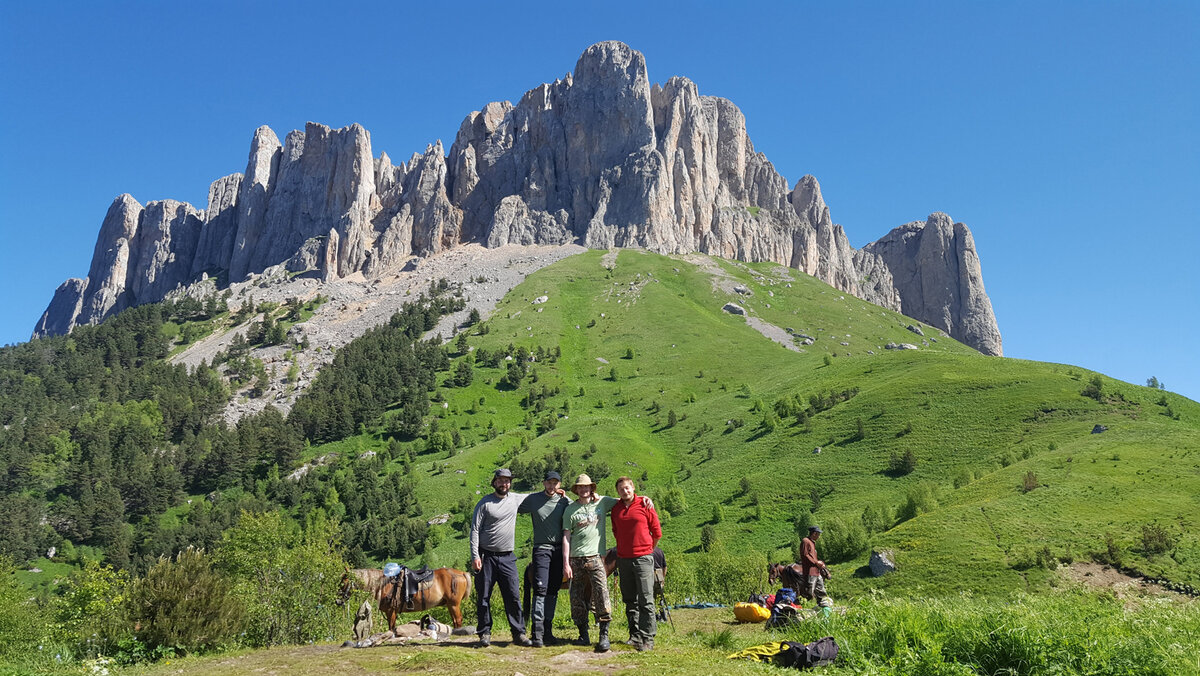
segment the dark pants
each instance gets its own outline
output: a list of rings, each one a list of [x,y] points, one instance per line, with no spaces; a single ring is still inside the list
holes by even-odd
[[[492,618],[490,604],[493,585],[499,585],[507,618],[514,638],[524,635],[520,602],[518,576],[515,555],[511,552],[497,553],[480,549],[481,568],[475,577],[477,616],[477,634],[491,633]]]
[[[563,570],[562,549],[558,547],[539,547],[534,549],[532,558],[534,585],[532,599],[532,627],[531,632],[534,639],[542,639],[553,635],[553,625],[559,593],[561,587]]]
[[[621,592],[626,608],[630,637],[639,642],[654,641],[657,626],[654,609],[654,571],[652,554],[634,558],[619,558],[618,565]]]

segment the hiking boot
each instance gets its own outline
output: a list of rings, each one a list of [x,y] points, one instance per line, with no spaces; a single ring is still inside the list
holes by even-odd
[[[518,635],[514,636],[512,643],[519,646],[526,647],[531,647],[532,643],[528,637],[522,633]]]
[[[549,646],[556,646],[562,644],[562,639],[557,637],[552,634],[547,634],[544,639],[544,645]]]
[[[654,649],[654,643],[653,639],[647,639],[635,645],[638,652],[644,652],[649,651]]]
[[[579,636],[577,639],[572,642],[573,645],[582,646],[590,645],[590,639],[588,633],[588,624],[578,624]]]
[[[631,635],[623,644],[635,647],[640,645],[640,640],[637,636]]]
[[[478,647],[483,648],[489,647],[491,643],[490,637],[490,633],[484,632],[479,635],[478,642]]]
[[[599,636],[595,651],[599,653],[609,652],[610,648],[610,644],[608,632],[609,628],[609,622],[603,622],[599,624]]]
[[[530,640],[531,647],[537,648],[541,648],[545,645],[542,639],[537,637],[535,637]]]

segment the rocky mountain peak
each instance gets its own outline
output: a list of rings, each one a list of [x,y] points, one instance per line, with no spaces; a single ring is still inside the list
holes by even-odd
[[[701,95],[695,82],[680,76],[651,87],[644,56],[624,43],[611,41],[589,46],[566,77],[529,89],[516,104],[494,101],[465,116],[448,153],[439,141],[397,166],[386,153],[374,156],[369,132],[358,124],[338,129],[311,122],[280,140],[270,128],[260,126],[252,136],[246,170],[212,182],[206,210],[168,201],[140,205],[128,194],[117,198],[102,224],[88,277],[61,285],[34,334],[61,333],[80,323],[95,323],[129,305],[160,300],[165,294],[206,274],[237,282],[279,266],[331,280],[359,273],[372,279],[408,261],[475,241],[486,246],[579,243],[592,248],[638,247],[669,254],[699,252],[746,261],[775,261],[812,274],[840,289],[923,320],[988,353],[999,354],[999,334],[983,286],[973,240],[965,226],[937,213],[923,224],[903,226],[859,252],[852,249],[841,226],[833,223],[815,178],[805,175],[792,188],[748,137],[744,114],[728,99]]]

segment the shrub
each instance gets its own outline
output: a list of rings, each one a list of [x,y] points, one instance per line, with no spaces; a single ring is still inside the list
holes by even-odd
[[[794,524],[795,532],[802,537],[807,535],[809,527],[815,525],[815,519],[811,511],[807,509],[801,509],[794,520]]]
[[[888,472],[897,476],[903,476],[909,474],[915,470],[918,464],[917,458],[915,454],[911,449],[907,449],[902,455],[894,451],[890,454]]]
[[[683,513],[687,507],[686,499],[683,490],[673,483],[668,488],[656,497],[656,502],[659,508],[670,516],[677,516]]]
[[[127,614],[127,598],[130,582],[129,573],[88,559],[81,570],[70,577],[57,608],[56,617],[58,633],[63,640],[76,644],[80,653],[89,656],[113,653],[121,640],[129,637],[129,624]]]
[[[0,658],[14,658],[36,652],[38,643],[43,639],[46,627],[40,620],[40,614],[35,604],[30,602],[28,591],[22,588],[15,576],[16,569],[11,558],[6,555],[0,555]]]
[[[1157,523],[1142,525],[1141,542],[1142,550],[1149,555],[1163,554],[1175,547],[1176,543],[1175,536]]]
[[[891,509],[887,505],[874,506],[868,505],[864,510],[861,516],[861,523],[868,533],[873,533],[887,531],[895,522],[895,517]]]
[[[1029,493],[1040,486],[1039,480],[1034,472],[1029,471],[1023,476],[1022,483],[1022,493]]]
[[[715,528],[710,523],[702,527],[700,535],[700,549],[704,552],[710,552],[717,544],[717,536]]]
[[[826,523],[818,543],[818,548],[827,563],[838,563],[852,560],[865,553],[869,546],[868,535],[860,520],[845,520],[838,518],[833,518]]]
[[[231,585],[213,569],[210,558],[201,550],[189,548],[172,559],[162,557],[147,572],[145,576],[134,584],[130,598],[130,618],[142,627],[137,636],[151,648],[162,646],[179,648],[189,652],[218,646],[230,640],[240,632],[243,612],[240,603],[233,597]]]
[[[744,600],[750,594],[756,591],[766,581],[762,579],[767,561],[766,555],[758,552],[743,554],[726,552],[719,545],[710,552],[690,555],[678,555],[668,552],[667,588],[671,598],[690,598],[721,603],[733,603]]]
[[[1099,375],[1095,375],[1088,383],[1081,392],[1081,395],[1095,400],[1099,402],[1103,400],[1103,380]]]
[[[909,520],[923,513],[931,511],[937,507],[936,490],[934,486],[926,481],[919,484],[909,489],[905,502],[899,508],[897,514],[897,523]]]
[[[332,639],[340,630],[343,614],[333,603],[338,581],[345,567],[337,524],[327,519],[320,508],[309,514],[305,527],[301,529],[277,511],[258,514],[243,512],[237,525],[223,533],[221,548],[216,553],[217,568],[233,577],[235,595],[246,607],[246,641],[252,645],[270,645]]]

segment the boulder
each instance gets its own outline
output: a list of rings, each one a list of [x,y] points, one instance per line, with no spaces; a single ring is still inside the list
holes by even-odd
[[[724,311],[734,315],[745,316],[746,312],[744,308],[738,304],[732,303],[726,303],[722,308]]]
[[[894,554],[892,550],[873,550],[870,556],[868,565],[873,576],[880,577],[886,574],[897,571],[897,567],[894,561]]]

